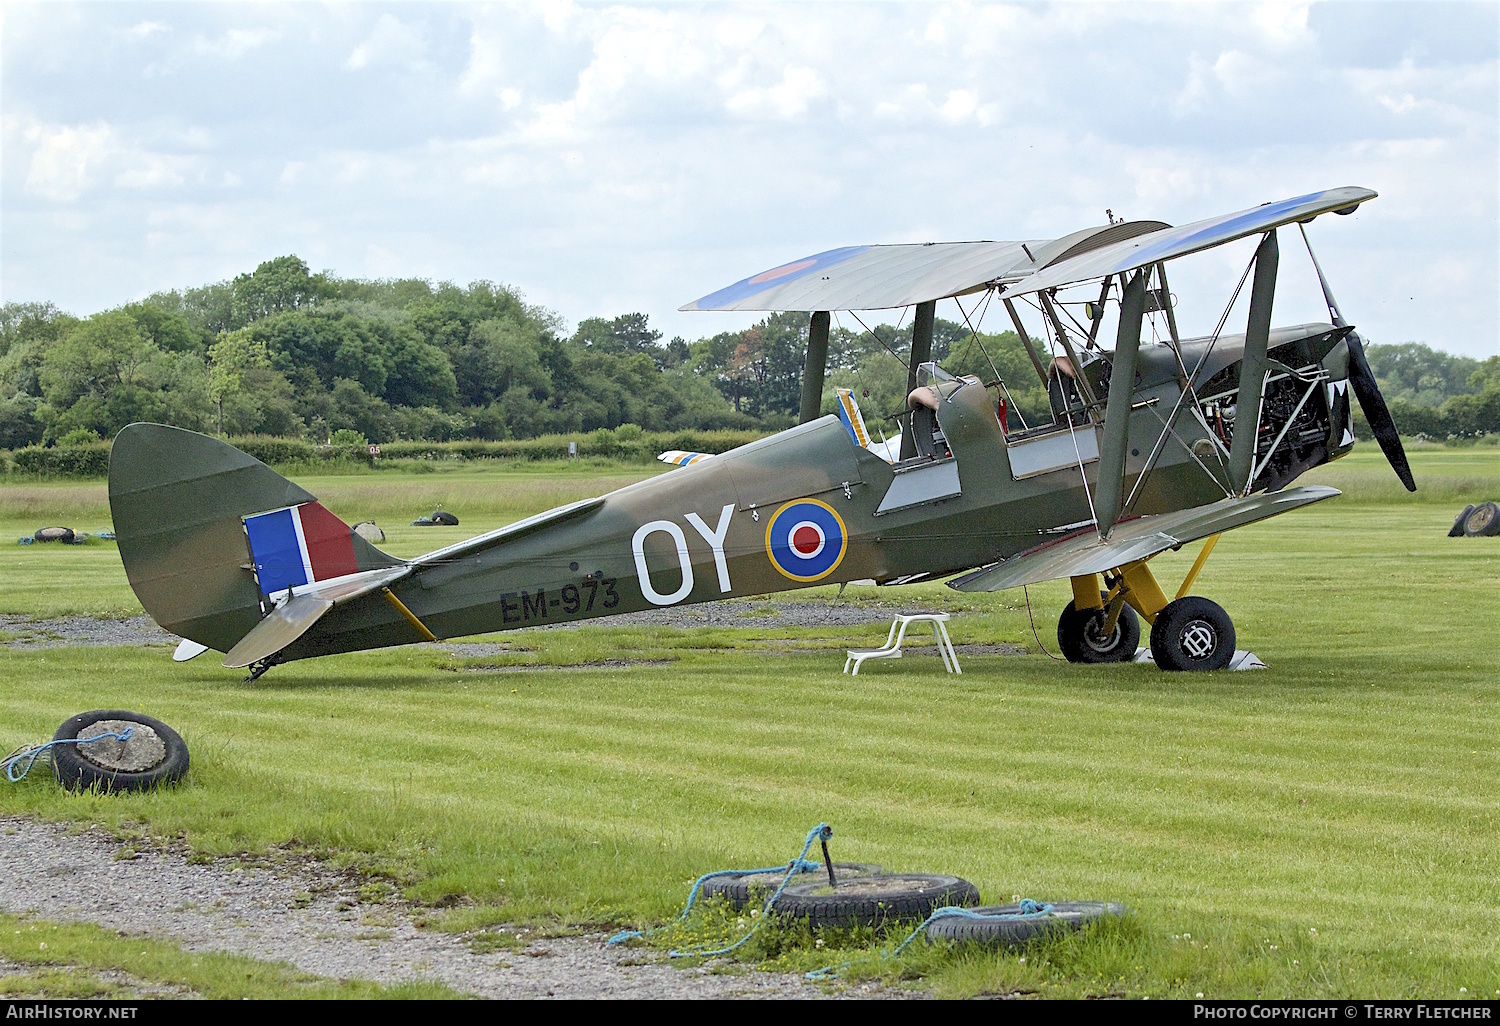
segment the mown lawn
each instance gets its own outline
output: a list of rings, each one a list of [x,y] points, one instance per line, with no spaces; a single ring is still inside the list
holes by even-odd
[[[840,676],[838,646],[876,642],[884,628],[690,630],[600,627],[507,635],[510,651],[472,658],[413,648],[290,664],[249,685],[208,658],[174,666],[165,649],[0,651],[0,744],[42,737],[79,709],[124,705],[174,723],[193,747],[193,769],[182,788],[128,799],[62,795],[45,775],[0,792],[3,812],[104,821],[123,831],[182,836],[208,853],[297,845],[329,850],[403,882],[412,898],[453,907],[432,917],[453,930],[509,919],[659,923],[677,910],[691,878],[715,867],[785,861],[819,819],[833,824],[835,857],[967,876],[990,902],[1025,897],[1123,900],[1135,911],[1125,923],[1026,953],[924,952],[901,964],[948,995],[993,991],[1170,996],[1497,996],[1500,992],[1500,762],[1499,539],[1449,540],[1444,534],[1463,502],[1500,496],[1500,450],[1414,451],[1421,494],[1409,499],[1368,446],[1320,475],[1351,494],[1224,537],[1197,588],[1233,614],[1241,643],[1271,664],[1268,672],[1172,676],[1147,667],[1074,668],[1038,653],[1021,595],[961,596],[940,587],[845,596],[955,609],[954,642],[1013,641],[1037,655],[966,657],[962,678],[944,676],[934,656],[869,666],[858,679]],[[129,610],[132,603],[111,547],[3,549],[0,610]],[[449,484],[463,534],[623,482],[533,472],[524,481],[493,473]],[[338,487],[374,488],[364,509],[380,510],[380,488],[434,487],[434,481],[379,478],[306,482],[347,520],[374,515],[339,502]],[[807,968],[831,957],[790,937],[749,948],[749,956]],[[1031,589],[1040,637],[1050,650],[1066,583]],[[36,567],[65,568],[74,583],[55,595],[34,584]],[[417,552],[442,532],[393,531],[392,549]],[[1155,563],[1165,582],[1186,570],[1195,546]],[[30,486],[73,490],[86,528],[88,486]],[[549,497],[512,498],[545,480]],[[864,960],[855,973],[896,971]],[[633,665],[580,667],[608,658]]]

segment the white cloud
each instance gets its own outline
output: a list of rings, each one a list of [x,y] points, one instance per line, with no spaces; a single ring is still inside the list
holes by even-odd
[[[25,193],[56,202],[70,202],[78,200],[98,177],[104,164],[108,161],[115,149],[114,131],[103,122],[89,125],[45,127],[33,124],[24,131],[25,139],[34,146],[25,183]]]
[[[768,86],[741,89],[728,95],[724,102],[725,109],[737,116],[755,118],[791,119],[805,115],[811,102],[827,95],[828,88],[821,76],[813,68],[790,66],[783,68],[780,80]]]
[[[191,164],[190,160],[159,155],[149,154],[138,157],[131,166],[124,169],[114,179],[114,184],[119,187],[133,189],[150,189],[171,188],[185,183],[185,173]]]
[[[1268,40],[1275,45],[1288,46],[1304,43],[1309,40],[1308,26],[1310,3],[1305,0],[1262,0],[1254,6],[1254,21]]]
[[[170,32],[170,26],[159,22],[143,21],[133,26],[128,30],[127,35],[133,39],[144,39],[156,34]]]
[[[666,330],[692,336],[738,325],[736,318],[675,314],[680,302],[798,255],[852,242],[1057,236],[1115,213],[1178,223],[1329,185],[1368,184],[1383,195],[1358,216],[1317,222],[1319,253],[1369,337],[1496,349],[1499,212],[1500,55],[1460,6],[1056,3],[593,5],[541,2],[509,5],[172,6],[169,32],[141,29],[164,80],[111,56],[142,21],[138,8],[36,6],[6,34],[7,111],[46,108],[54,124],[6,126],[3,290],[98,309],[154,288],[212,280],[288,250],[346,275],[415,273],[509,281],[571,319],[641,308]],[[1172,279],[1179,293],[1239,270],[1208,259]],[[1486,301],[1459,301],[1444,268],[1467,267],[1464,287]],[[1410,281],[1416,297],[1397,304],[1384,295],[1391,280]],[[108,198],[110,216],[61,220],[62,209],[93,211]],[[81,276],[68,256],[86,249],[97,264]]]
[[[202,36],[194,40],[193,47],[198,54],[228,61],[235,61],[273,41],[281,39],[281,31],[263,27],[251,29],[232,28],[213,40]]]
[[[388,65],[415,67],[422,63],[425,52],[425,44],[419,27],[406,25],[390,14],[382,14],[370,34],[351,53],[343,65],[348,71]]]

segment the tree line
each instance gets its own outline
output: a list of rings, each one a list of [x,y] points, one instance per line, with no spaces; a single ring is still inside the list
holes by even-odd
[[[698,339],[664,338],[642,313],[582,320],[570,334],[557,313],[527,303],[516,290],[484,281],[463,287],[419,279],[361,280],[311,272],[303,260],[288,254],[224,282],[159,294],[80,319],[48,303],[9,303],[0,308],[0,448],[106,440],[128,422],[150,420],[223,435],[270,435],[324,443],[339,437],[380,442],[525,439],[634,424],[647,431],[776,430],[795,422],[809,322],[805,313],[775,313],[748,328]],[[1371,360],[1402,430],[1442,437],[1500,431],[1500,357],[1482,363],[1415,344],[1370,347]],[[831,331],[824,411],[831,410],[836,386],[855,390],[875,436],[899,431],[890,416],[903,408],[911,327],[849,323]],[[1007,382],[1011,407],[1029,422],[1048,416],[1046,395],[1015,333],[975,334],[962,324],[937,320],[932,355],[952,372]]]

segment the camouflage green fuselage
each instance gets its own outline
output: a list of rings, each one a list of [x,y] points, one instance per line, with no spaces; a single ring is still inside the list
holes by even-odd
[[[936,416],[952,458],[895,466],[857,445],[838,418],[829,416],[605,495],[598,505],[480,549],[420,566],[390,590],[439,639],[859,580],[890,582],[919,575],[937,577],[1010,557],[1093,520],[1089,499],[1099,463],[1080,460],[1017,479],[1011,449],[985,388],[963,382],[944,397]],[[261,497],[273,472],[216,441],[247,462],[236,470],[193,465],[174,475],[175,484],[139,483],[160,474],[142,454],[127,454],[111,472],[111,499],[132,584],[153,616],[168,629],[223,652],[255,625],[266,609],[234,518],[272,507]],[[1183,404],[1126,516],[1175,511],[1214,501],[1227,492],[1222,460],[1194,457],[1210,433],[1189,402]],[[375,593],[335,607],[277,657],[279,661],[421,641],[421,635],[390,601]],[[1169,347],[1143,347],[1130,424],[1124,494],[1131,495],[1181,393],[1181,375]],[[772,552],[771,523],[789,502],[827,519],[826,546],[807,575]],[[148,529],[148,504],[159,504],[172,487],[189,487],[194,474],[218,474],[215,509],[172,533]],[[1055,434],[1070,446],[1099,429],[1086,422]],[[400,563],[374,549],[360,548],[361,568]],[[1316,355],[1341,378],[1343,346]],[[287,481],[285,503],[312,498]],[[1233,346],[1224,346],[1215,363],[1233,365]],[[917,501],[893,502],[899,491]],[[1330,445],[1329,459],[1348,450]]]

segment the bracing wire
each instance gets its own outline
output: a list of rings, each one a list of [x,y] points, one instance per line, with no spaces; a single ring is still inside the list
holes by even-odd
[[[1164,446],[1169,431],[1176,438],[1172,428],[1186,398],[1191,395],[1196,406],[1199,402],[1195,385],[1199,373],[1216,346],[1236,302],[1255,265],[1255,256],[1252,256],[1221,314],[1209,341],[1191,373],[1187,378],[1186,386],[1180,393],[1169,415],[1162,420],[1165,428],[1149,456],[1130,494],[1122,505],[1122,510],[1132,509]],[[1201,467],[1207,472],[1207,467],[1192,454]]]
[[[977,330],[976,324],[981,325],[996,291],[993,287],[987,290],[977,322],[971,321],[970,312],[965,311],[959,298],[954,296],[954,300],[971,332],[970,341],[977,344],[994,374],[996,382],[1005,395],[1009,409],[1015,410],[1023,431],[1029,428],[1023,413],[1009,392],[1003,377],[988,353]]]
[[[864,331],[877,341],[885,350],[905,368],[908,367],[908,361],[904,359],[871,329],[863,321],[854,311],[848,311],[853,318],[860,324]],[[899,322],[897,327],[899,331]]]

